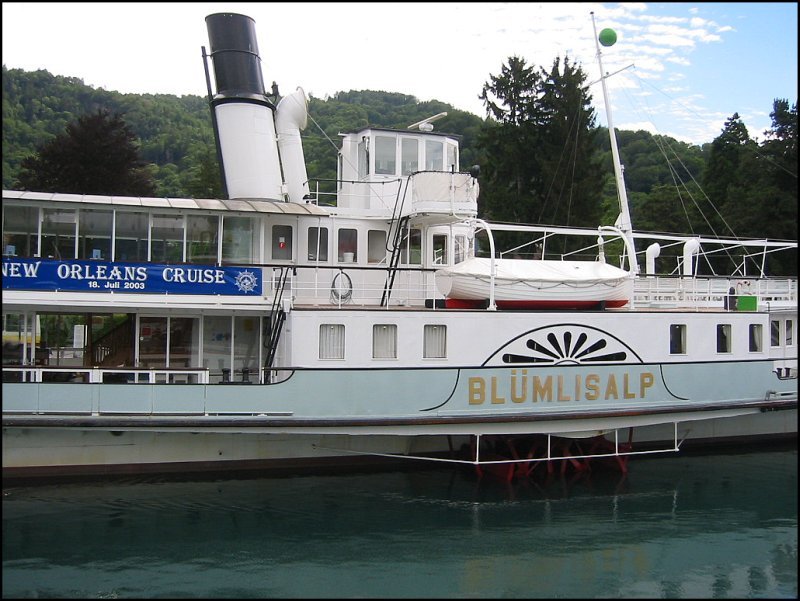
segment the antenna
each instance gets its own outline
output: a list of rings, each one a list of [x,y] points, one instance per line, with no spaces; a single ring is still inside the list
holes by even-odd
[[[428,132],[433,130],[433,126],[432,123],[437,120],[444,117],[449,113],[446,112],[442,112],[415,123],[408,126],[407,129],[413,129],[417,128],[421,131]]]

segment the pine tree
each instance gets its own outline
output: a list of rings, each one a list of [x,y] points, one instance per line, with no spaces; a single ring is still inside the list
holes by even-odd
[[[131,196],[155,196],[155,188],[148,168],[140,158],[136,137],[118,114],[111,115],[108,110],[98,110],[95,114],[82,116],[75,122],[68,125],[63,133],[38,148],[36,153],[25,158],[22,162],[16,187],[31,191]]]

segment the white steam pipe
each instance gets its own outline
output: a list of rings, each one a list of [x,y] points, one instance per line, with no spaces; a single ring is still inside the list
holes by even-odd
[[[689,276],[693,275],[693,255],[699,254],[700,244],[697,239],[691,239],[684,244],[683,251],[683,276]]]
[[[308,119],[307,98],[302,88],[298,87],[295,92],[282,98],[278,104],[275,113],[275,121],[278,149],[285,183],[289,201],[296,203],[306,203],[305,198],[309,193],[308,180],[300,132],[306,128]]]

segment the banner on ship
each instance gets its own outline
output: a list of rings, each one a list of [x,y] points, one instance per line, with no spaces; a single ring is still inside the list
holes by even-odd
[[[96,261],[66,261],[29,258],[3,258],[2,271],[2,290],[66,291],[89,292],[155,293],[220,295],[262,295],[262,274],[260,269],[228,266],[145,264]]]

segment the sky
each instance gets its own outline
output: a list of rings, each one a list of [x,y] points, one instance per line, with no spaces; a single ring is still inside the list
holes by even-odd
[[[484,85],[513,56],[522,57],[529,66],[550,68],[557,57],[581,65],[591,83],[600,80],[591,13],[598,33],[607,27],[617,32],[617,43],[603,48],[600,55],[607,78],[613,124],[618,130],[644,130],[694,144],[708,143],[720,134],[727,119],[737,112],[753,137],[762,140],[771,123],[769,115],[776,97],[797,103],[798,4],[794,2],[644,3],[533,3],[469,2],[380,3],[299,2],[81,3],[2,2],[2,62],[8,69],[47,70],[52,74],[80,78],[86,85],[125,93],[207,94],[201,47],[209,48],[205,17],[216,12],[236,12],[254,18],[266,88],[275,80],[284,96],[301,86],[307,94],[321,99],[341,91],[370,89],[414,95],[419,101],[438,100],[484,118],[486,110],[478,97]],[[601,85],[590,86],[599,125],[608,124]],[[447,131],[444,119],[438,128]]]

